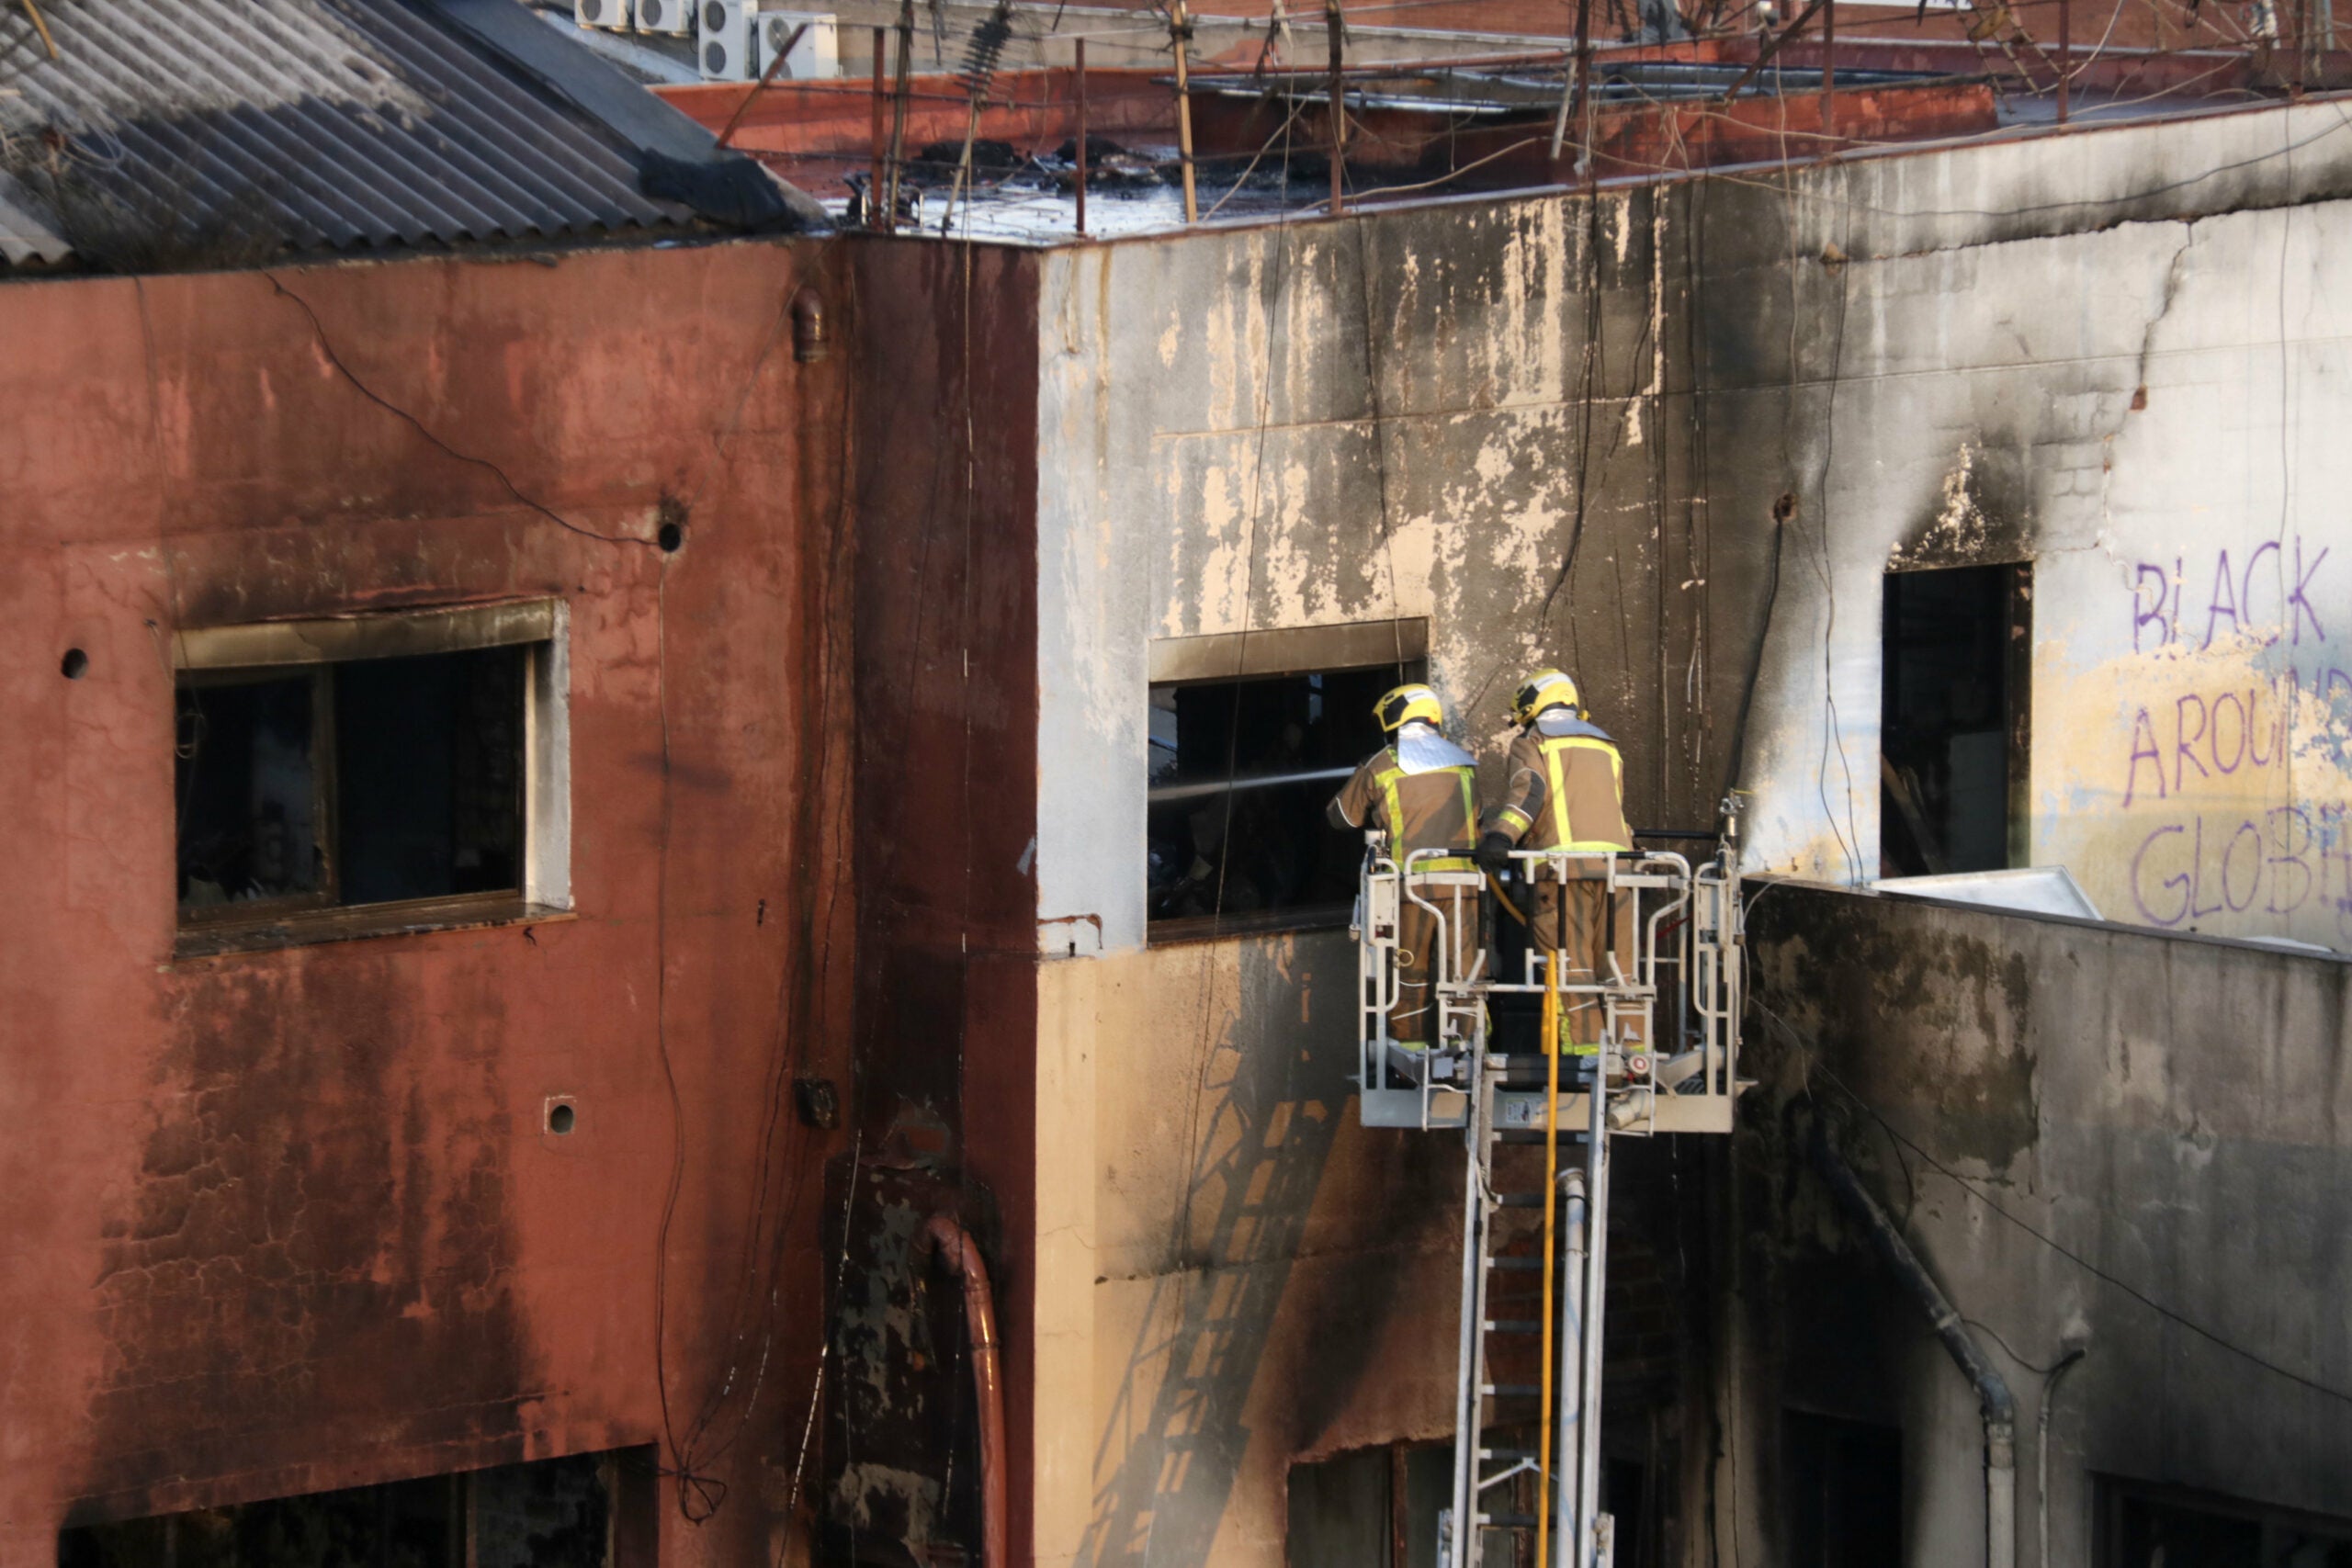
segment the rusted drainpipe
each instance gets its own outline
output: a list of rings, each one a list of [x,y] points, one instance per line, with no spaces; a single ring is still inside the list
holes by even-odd
[[[973,1377],[980,1420],[979,1432],[983,1551],[981,1568],[1009,1568],[1007,1532],[1008,1508],[1004,1407],[991,1288],[986,1266],[977,1243],[953,1216],[942,1212],[928,1221],[920,1239],[923,1251],[935,1250],[962,1282],[967,1337],[972,1356]]]
[[[2003,1379],[1964,1329],[1957,1311],[1888,1218],[1831,1145],[1822,1122],[1815,1120],[1811,1138],[1814,1165],[1841,1202],[1861,1224],[1869,1242],[1928,1316],[1948,1353],[1977,1390],[1984,1426],[1986,1502],[1986,1568],[2016,1568],[2014,1398]]]

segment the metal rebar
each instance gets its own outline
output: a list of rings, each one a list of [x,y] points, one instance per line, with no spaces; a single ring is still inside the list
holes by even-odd
[[[870,163],[865,217],[867,229],[886,232],[890,229],[890,211],[882,205],[884,198],[885,130],[884,126],[888,28],[878,26],[874,28],[871,83]]]
[[[910,105],[912,39],[914,21],[914,0],[902,0],[897,28],[896,78],[887,173],[888,187],[885,205],[886,223],[895,227],[904,151],[904,139]]]
[[[1175,88],[1184,214],[1187,224],[1197,221],[1198,212],[1189,80],[1189,43],[1192,28],[1184,0],[1172,0],[1170,14],[1170,30],[1175,62]]]
[[[1077,235],[1084,237],[1087,226],[1088,141],[1088,118],[1086,39],[1081,37],[1074,40],[1076,113],[1076,158],[1075,220]]]
[[[1342,210],[1344,197],[1345,150],[1347,123],[1344,93],[1344,21],[1340,0],[1327,0],[1326,17],[1329,43],[1329,91],[1331,148],[1329,157],[1329,209],[1335,216]]]
[[[2067,124],[2070,116],[2071,59],[2071,0],[2058,0],[2058,77],[2056,97],[2056,118],[2059,125]]]
[[[1823,130],[1826,136],[1835,136],[1836,0],[1826,0],[1823,8],[1823,70],[1820,104]],[[1831,150],[1825,146],[1825,152]]]
[[[1723,101],[1727,105],[1736,99],[1757,77],[1765,66],[1783,46],[1796,38],[1805,25],[1826,4],[1828,0],[1809,0],[1805,9],[1781,33],[1772,37],[1760,47],[1757,58],[1725,92]]]
[[[756,82],[743,96],[716,140],[716,147],[726,149],[753,104],[766,90],[797,42],[812,24],[803,23],[788,38],[784,48],[776,51]]]

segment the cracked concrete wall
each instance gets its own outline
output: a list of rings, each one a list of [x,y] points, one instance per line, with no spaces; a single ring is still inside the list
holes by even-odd
[[[1801,1111],[1834,1116],[1844,1146],[2009,1382],[2018,1405],[2019,1562],[2033,1562],[2035,1433],[2045,1369],[2072,1347],[2087,1351],[2051,1409],[2051,1561],[2090,1562],[2093,1475],[2116,1475],[2343,1517],[2352,1461],[2352,1405],[2260,1366],[2196,1330],[2338,1391],[2352,1382],[2351,1260],[2343,1196],[2352,1171],[2352,966],[2338,959],[2080,921],[2032,919],[1878,895],[1787,885],[1760,897],[1750,927],[1758,1000],[1774,1029],[1749,1058],[1768,1082],[1748,1099],[1742,1168],[1749,1190],[1740,1472],[1748,1477],[1750,1543],[1776,1561],[1777,1413],[1793,1406],[1903,1427],[1908,1564],[1956,1568],[1984,1561],[1980,1418],[1972,1389],[1804,1168]],[[1853,1101],[1856,1096],[1915,1146],[1899,1148]],[[2159,1316],[2134,1291],[2198,1326]]]
[[[1781,294],[1810,350],[1723,394],[1795,419],[1801,504],[1763,671],[1753,766],[1756,863],[1836,881],[1877,875],[1880,577],[1894,567],[2032,561],[2030,863],[2066,865],[2109,919],[2177,930],[2352,945],[2351,578],[2335,501],[2352,477],[2335,431],[2346,416],[2343,310],[2326,287],[2323,262],[2352,226],[2352,133],[2332,109],[2277,107],[2198,121],[2072,137],[1988,152],[1939,152],[1799,175],[1787,251],[1809,263]]]
[[[1146,691],[1152,638],[1427,617],[1430,677],[1461,716],[1456,732],[1498,759],[1513,680],[1528,664],[1574,663],[1602,721],[1623,728],[1636,812],[1647,822],[1704,820],[1719,790],[1722,734],[1660,693],[1720,679],[1695,646],[1711,533],[1691,514],[1658,535],[1652,517],[1688,454],[1663,342],[1677,260],[1660,246],[1667,209],[1645,195],[1587,209],[1559,200],[1431,210],[1049,253],[1040,265],[1039,648],[1038,887],[1041,1076],[1065,1084],[1055,1114],[1086,1127],[1040,1149],[1040,1190],[1062,1193],[1058,1283],[1063,1364],[1038,1434],[1037,1556],[1059,1562],[1270,1563],[1282,1560],[1287,1467],[1303,1457],[1450,1430],[1459,1235],[1459,1149],[1445,1139],[1362,1129],[1351,1113],[1353,948],[1328,929],[1170,947],[1145,943]]]
[[[1646,826],[1707,826],[1721,786],[1725,723],[1709,730],[1709,709],[1733,705],[1725,660],[1707,645],[1711,569],[1724,536],[1686,482],[1692,430],[1676,366],[1684,350],[1677,192],[1635,192],[1587,208],[1561,200],[1500,202],[1052,252],[1041,282],[1040,641],[1060,677],[1041,690],[1040,916],[1100,919],[1079,946],[1119,953],[1143,942],[1147,670],[1153,638],[1427,618],[1430,679],[1448,701],[1457,736],[1494,762],[1507,747],[1509,694],[1521,672],[1553,662],[1575,667],[1595,716],[1624,741],[1632,810]],[[1066,953],[1069,931],[1046,927],[1040,951]]]
[[[65,279],[0,286],[0,526],[12,563],[0,586],[6,813],[0,837],[0,1564],[54,1562],[60,1522],[167,1511],[662,1440],[656,1338],[682,1438],[712,1398],[721,1436],[741,1423],[756,1359],[765,1396],[717,1473],[733,1499],[707,1528],[686,1527],[662,1487],[666,1562],[773,1555],[817,1349],[814,1205],[779,1227],[785,1188],[825,1152],[796,1139],[759,1158],[784,1042],[816,1073],[845,1078],[846,965],[820,974],[812,955],[848,935],[840,809],[847,756],[838,544],[841,367],[799,366],[744,323],[777,321],[798,288],[839,288],[825,252],[803,244],[734,244],[499,261],[428,260],[141,279]],[[175,961],[172,636],[180,627],[554,594],[569,604],[572,911],[541,921]],[[782,1291],[773,1319],[744,1300],[746,1249]],[[653,1280],[673,1156],[683,1159],[660,1309]],[[566,1136],[543,1122],[548,1096],[570,1096],[578,1120]],[[675,554],[652,542],[664,519],[685,530]],[[748,1236],[764,1171],[769,1224]]]
[[[2352,602],[2325,521],[2343,376],[2314,266],[2352,209],[2352,128],[2317,104],[1606,192],[1461,203],[1058,250],[1039,260],[1038,561],[1040,1077],[1091,1129],[1040,1161],[1063,1178],[1062,1282],[1097,1286],[1057,1332],[1095,1348],[1093,1393],[1039,1427],[1039,1555],[1089,1561],[1184,1542],[1183,1561],[1268,1562],[1280,1546],[1280,1469],[1317,1438],[1257,1414],[1224,1448],[1199,1446],[1201,1413],[1282,1409],[1285,1337],[1309,1331],[1312,1292],[1269,1289],[1262,1326],[1173,1427],[1154,1420],[1162,1372],[1122,1358],[1181,1327],[1182,1293],[1227,1260],[1154,1247],[1189,1234],[1196,1188],[1169,1172],[1147,1183],[1115,1154],[1120,1129],[1198,1094],[1207,1124],[1240,1113],[1237,1077],[1199,1077],[1224,1052],[1241,1068],[1317,1058],[1345,1004],[1344,944],[1318,936],[1155,949],[1145,932],[1146,689],[1155,637],[1428,617],[1430,675],[1482,759],[1498,758],[1511,677],[1539,662],[1575,669],[1600,719],[1624,742],[1630,812],[1640,825],[1702,829],[1735,775],[1750,790],[1751,863],[1837,879],[1877,874],[1880,591],[1889,567],[2034,560],[2032,856],[2069,865],[2116,918],[2334,940],[2352,852],[2337,848],[2337,647]],[[1295,1233],[1318,1204],[1372,1199],[1334,1168],[1269,1212],[1271,1256],[1306,1268]],[[1394,1322],[1449,1323],[1453,1281],[1402,1269]],[[2166,784],[2160,798],[2135,729],[2199,712],[2202,736],[2156,732]],[[1390,1408],[1355,1430],[1366,1440],[1422,1431],[1436,1405]],[[1199,1010],[1204,966],[1256,1000],[1233,1017]],[[1375,1201],[1453,1203],[1453,1178],[1433,1169]],[[1275,941],[1324,959],[1243,985]],[[1301,1077],[1283,1089],[1291,1119],[1338,1086]],[[1216,1169],[1215,1145],[1188,1123],[1173,1156]],[[1141,1479],[1180,1462],[1216,1466],[1217,1484]],[[2205,647],[2224,548],[2234,603]],[[2148,563],[2188,608],[2158,623]]]

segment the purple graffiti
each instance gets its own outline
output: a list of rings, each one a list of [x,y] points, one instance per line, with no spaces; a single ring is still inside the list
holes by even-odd
[[[2243,768],[2267,769],[2287,753],[2291,718],[2298,705],[2300,677],[2290,670],[2283,699],[2273,686],[2253,685],[2213,693],[2191,693],[2176,698],[2167,725],[2159,723],[2148,707],[2134,708],[2125,764],[2124,807],[2151,798],[2163,801],[2185,789],[2190,771],[2205,781],[2235,774]],[[2352,675],[2331,670],[2322,689],[2340,679],[2352,691]]]
[[[2284,637],[2300,648],[2306,621],[2316,642],[2325,642],[2327,634],[2308,592],[2332,548],[2324,545],[2306,561],[2303,541],[2298,534],[2285,545],[2273,539],[2259,543],[2234,567],[2227,548],[2217,550],[2207,581],[2201,640],[2196,637],[2193,625],[2184,625],[2182,590],[2191,572],[2186,557],[2177,557],[2169,570],[2160,563],[2142,561],[2134,564],[2131,592],[2132,607],[2132,648],[2135,654],[2179,643],[2209,650],[2226,627],[2232,634],[2263,631],[2262,646],[2270,646]],[[2267,594],[2277,608],[2256,611],[2256,592],[2271,585],[2260,580],[2264,558],[2278,557],[2270,569],[2278,584]]]
[[[2302,542],[2298,535],[2294,541],[2296,585],[2290,597],[2294,645],[2300,646],[2301,620],[2306,616],[2311,620],[2315,640],[2325,641],[2325,635],[2316,614],[2306,596],[2310,582],[2329,552],[2328,547],[2322,547],[2306,572],[2302,558]]]
[[[2256,815],[2192,816],[2158,824],[2145,833],[2129,863],[2130,892],[2140,919],[2158,927],[2174,928],[2224,913],[2242,914],[2258,906],[2271,916],[2287,916],[2312,906],[2333,907],[2344,930],[2352,931],[2352,806],[2333,803],[2312,809],[2292,806],[2269,808]]]

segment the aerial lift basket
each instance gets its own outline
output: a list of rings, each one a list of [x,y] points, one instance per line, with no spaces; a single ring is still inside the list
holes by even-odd
[[[1695,864],[1676,852],[1514,852],[1524,888],[1541,878],[1584,885],[1579,896],[1608,922],[1611,939],[1585,963],[1532,942],[1506,973],[1487,945],[1485,874],[1431,866],[1444,852],[1417,852],[1397,862],[1378,832],[1369,834],[1357,908],[1360,1118],[1367,1127],[1462,1131],[1466,1147],[1454,1460],[1451,1502],[1439,1519],[1441,1568],[1520,1562],[1514,1536],[1532,1537],[1529,1557],[1542,1568],[1607,1568],[1614,1532],[1600,1506],[1599,1416],[1611,1138],[1730,1131],[1736,1096],[1742,953],[1736,804],[1727,799],[1714,853]],[[1399,957],[1409,909],[1420,914],[1430,937],[1430,1040],[1410,1045],[1391,1036],[1400,998]],[[1495,1302],[1517,1300],[1510,1276],[1539,1276],[1535,1316],[1495,1316]],[[1498,1154],[1513,1144],[1543,1145],[1541,1184]],[[1599,1046],[1583,1055],[1563,1049],[1564,1021],[1573,1016]],[[1517,1007],[1538,1015],[1532,1032],[1497,1028],[1497,1013]]]

